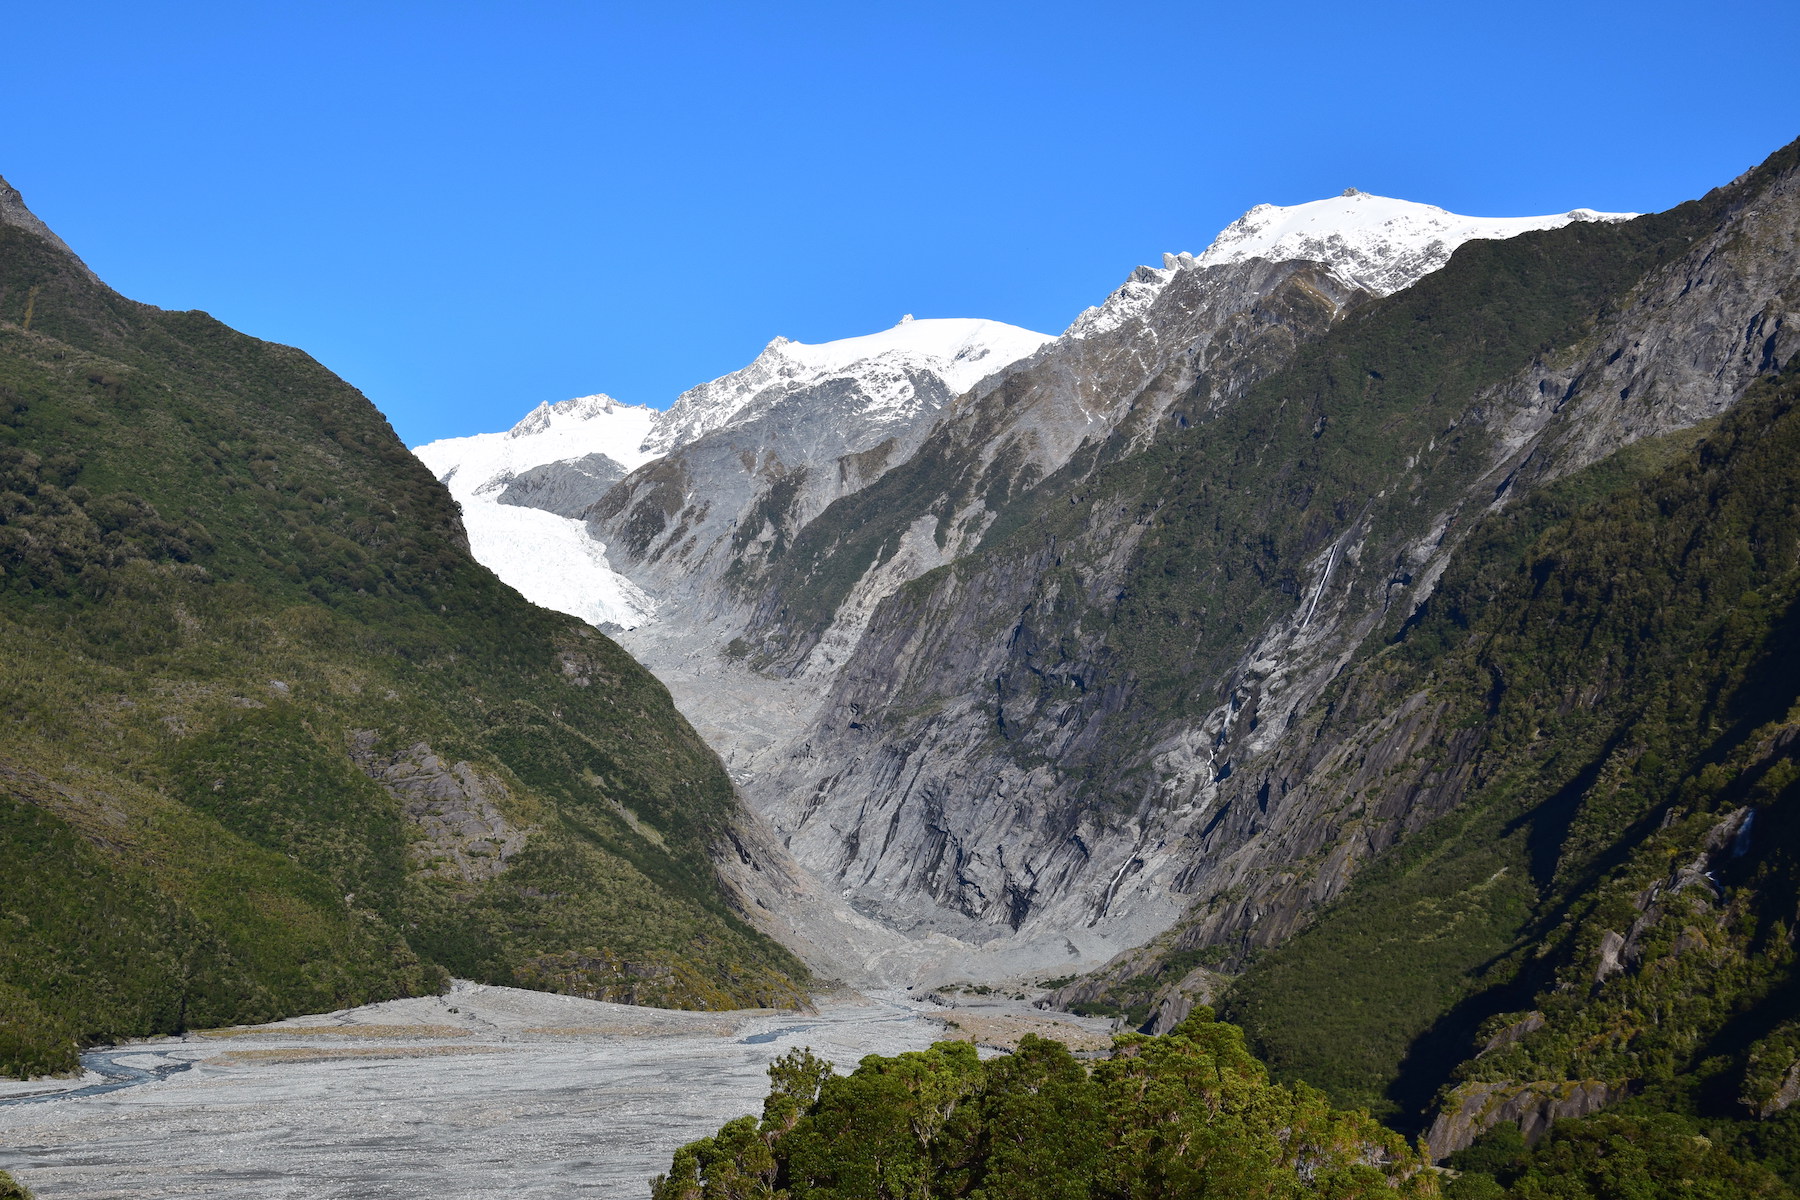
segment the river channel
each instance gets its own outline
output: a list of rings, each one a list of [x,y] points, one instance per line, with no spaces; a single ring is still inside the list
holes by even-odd
[[[674,1147],[715,1130],[725,1119],[759,1110],[771,1059],[805,1045],[848,1070],[864,1055],[921,1048],[947,1035],[930,1007],[897,993],[825,1003],[818,1013],[676,1013],[460,983],[450,993],[262,1026],[105,1049],[89,1055],[84,1080],[0,1084],[0,1163],[45,1200],[172,1197],[343,1198],[646,1197],[648,1177],[666,1169]]]

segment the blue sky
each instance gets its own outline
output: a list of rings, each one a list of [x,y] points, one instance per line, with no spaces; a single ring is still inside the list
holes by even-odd
[[[1708,5],[1651,3],[909,4],[240,3],[68,3],[9,10],[0,170],[103,277],[129,296],[171,308],[203,308],[246,332],[300,346],[365,390],[409,442],[503,427],[538,402],[597,391],[663,407],[683,388],[743,365],[775,334],[815,342],[882,329],[901,316],[987,316],[1053,333],[1161,250],[1196,250],[1252,203],[1296,203],[1356,187],[1479,215],[1664,208],[1730,179],[1800,133],[1800,93],[1738,20]]]

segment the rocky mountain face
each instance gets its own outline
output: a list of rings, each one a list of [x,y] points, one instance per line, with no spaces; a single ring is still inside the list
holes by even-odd
[[[1176,945],[1272,946],[1285,941],[1315,907],[1339,895],[1360,861],[1458,803],[1471,784],[1477,733],[1447,726],[1452,708],[1424,689],[1391,706],[1362,704],[1360,688],[1383,671],[1362,662],[1420,612],[1467,537],[1509,506],[1640,441],[1695,426],[1724,411],[1800,349],[1800,333],[1786,319],[1800,290],[1800,195],[1791,162],[1780,156],[1754,174],[1693,204],[1609,231],[1580,227],[1544,237],[1533,256],[1578,255],[1582,263],[1564,277],[1586,293],[1597,274],[1609,275],[1606,293],[1568,299],[1563,330],[1531,330],[1511,354],[1490,358],[1491,382],[1470,379],[1452,393],[1437,372],[1460,364],[1436,361],[1402,400],[1418,434],[1387,453],[1388,469],[1334,502],[1337,517],[1309,539],[1289,583],[1289,609],[1254,634],[1220,675],[1215,706],[1164,762],[1191,761],[1191,794],[1208,819],[1187,825],[1174,853],[1185,865],[1177,886],[1195,900]],[[1450,306],[1439,290],[1477,281],[1485,295],[1552,263],[1540,256],[1541,268],[1495,262],[1463,281],[1453,267],[1393,299],[1303,373],[1281,380],[1329,401],[1360,390],[1384,372],[1388,340],[1376,323],[1420,322]],[[1322,440],[1334,415],[1322,404],[1315,418]],[[1375,409],[1388,430],[1397,428],[1402,412]],[[1543,295],[1518,298],[1542,315],[1550,306]],[[1491,348],[1491,327],[1462,334]],[[1467,345],[1442,351],[1445,361],[1474,349]]]
[[[1308,471],[1307,454],[1344,415],[1314,410],[1288,437],[1295,461],[1242,462],[1287,396],[1241,403],[1259,378],[1282,368],[1366,294],[1320,267],[1208,266],[1176,258],[1139,274],[1056,345],[957,405],[913,458],[815,520],[757,583],[756,607],[733,649],[758,671],[829,684],[824,702],[738,779],[799,858],[885,924],[977,942],[1034,943],[1044,965],[1141,940],[1200,898],[1241,887],[1240,864],[1262,859],[1269,779],[1233,773],[1266,751],[1386,613],[1411,611],[1457,542],[1443,535],[1473,498],[1488,498],[1543,435],[1542,429],[1488,431],[1490,398],[1469,385],[1465,348],[1387,399],[1389,417],[1419,422],[1420,384],[1462,386],[1462,407],[1418,434],[1411,454],[1361,443],[1355,465],[1421,476],[1381,512],[1368,503],[1394,475],[1363,474],[1360,508],[1321,545],[1302,541],[1279,571],[1264,546],[1299,534],[1279,504],[1240,514],[1212,499],[1256,497],[1271,478]],[[1277,941],[1350,874],[1344,866],[1335,881],[1291,901],[1285,927],[1256,895],[1241,900],[1232,929]],[[1531,332],[1572,342],[1587,334],[1601,295],[1584,276],[1561,301],[1560,327]],[[1648,261],[1610,247],[1611,225],[1565,230],[1566,239],[1619,260],[1602,287],[1618,288]],[[1439,284],[1387,319],[1389,327],[1444,312],[1480,281]],[[1671,414],[1674,425],[1693,421],[1740,392],[1767,356],[1713,382],[1711,398]],[[1175,520],[1166,487],[1216,468],[1178,518],[1184,529],[1143,541]],[[1359,612],[1347,606],[1381,563],[1391,566],[1378,602]],[[1364,538],[1386,517],[1384,556],[1369,563]],[[1582,429],[1607,429],[1617,415],[1594,403]],[[1516,266],[1475,258],[1468,273],[1514,273]],[[1733,328],[1737,318],[1687,314],[1703,329]],[[1573,369],[1538,413],[1569,400]],[[1237,517],[1227,538],[1192,526]],[[1535,267],[1566,251],[1552,242],[1535,247]],[[1513,391],[1549,396],[1550,383],[1533,377]],[[1499,363],[1482,363],[1488,388],[1503,386]],[[1468,452],[1475,437],[1494,440],[1485,462]],[[1181,592],[1212,588],[1218,609]],[[1520,288],[1518,304],[1555,308]],[[1321,851],[1298,843],[1294,859]]]
[[[753,666],[804,675],[853,621],[858,627],[824,702],[780,762],[745,789],[798,854],[887,922],[938,928],[964,939],[1056,937],[1115,925],[1123,944],[1183,915],[1177,947],[1276,945],[1342,889],[1360,862],[1455,803],[1461,764],[1421,752],[1449,740],[1423,697],[1315,738],[1316,722],[1345,716],[1325,693],[1346,666],[1413,614],[1482,513],[1642,438],[1689,425],[1724,409],[1788,351],[1783,314],[1794,282],[1787,179],[1764,176],[1680,214],[1621,224],[1588,222],[1465,247],[1444,269],[1334,322],[1351,287],[1324,288],[1319,270],[1294,276],[1226,337],[1208,341],[1157,310],[1186,284],[1215,279],[1233,297],[1259,297],[1257,283],[1172,261],[1143,312],[1163,341],[1088,318],[1141,373],[1114,380],[1086,365],[1068,374],[1098,384],[1099,404],[1047,406],[1071,415],[1102,411],[1100,437],[1039,456],[1004,435],[953,442],[982,399],[966,400],[910,465],[819,519],[796,543],[744,636]],[[1014,372],[996,391],[1008,412],[1028,408],[1057,367],[1054,348]],[[1256,324],[1283,299],[1306,312],[1301,296],[1322,298],[1306,322]],[[935,571],[881,573],[908,553]],[[1244,332],[1283,331],[1261,356]],[[937,484],[967,463],[961,485]]]
[[[1279,692],[1296,672],[1310,683],[1287,691],[1296,710],[1315,695],[1346,615],[1304,577],[1360,573],[1361,542],[1340,528],[1323,560],[1270,575],[1254,561],[1226,573],[1293,601],[1310,592],[1300,630],[1276,631],[1278,603],[1249,594],[1250,609],[1208,624],[1200,657],[1191,646],[1120,671],[1117,604],[1143,567],[1155,485],[1121,464],[1226,445],[1269,417],[1245,396],[1346,317],[1442,268],[1457,245],[1573,225],[1604,232],[1617,213],[1483,221],[1353,192],[1330,202],[1250,211],[1201,256],[1167,255],[1161,268],[1144,267],[1053,342],[1014,340],[1014,362],[958,396],[942,360],[923,371],[894,352],[806,357],[780,339],[746,369],[685,394],[638,448],[653,459],[602,495],[585,516],[609,566],[654,599],[655,618],[620,636],[666,681],[776,835],[763,854],[798,858],[774,876],[813,874],[883,928],[1000,950],[1006,973],[1095,961],[1168,928],[1206,887],[1193,866],[1192,824],[1221,828],[1211,788],[1228,783],[1233,755],[1220,753],[1219,693],[1250,645]],[[586,486],[573,464],[545,466],[538,476]],[[1432,522],[1445,520],[1449,494],[1433,494]],[[1307,436],[1319,440],[1333,418],[1319,413]],[[1263,485],[1254,469],[1235,485],[1244,493]],[[1425,563],[1415,595],[1427,594],[1434,567]]]
[[[1534,1141],[1549,1123],[1629,1099],[1633,1112],[1678,1112],[1713,1124],[1713,1137],[1787,1163],[1797,1126],[1785,1084],[1795,1053],[1794,830],[1800,643],[1794,620],[1800,587],[1799,379],[1789,361],[1712,422],[1643,442],[1520,500],[1472,536],[1410,627],[1348,672],[1342,706],[1363,715],[1408,705],[1441,713],[1438,744],[1419,756],[1459,773],[1455,805],[1375,861],[1301,932],[1253,957],[1226,997],[1283,1074],[1304,1072],[1337,1094],[1428,1135],[1434,1155],[1457,1154],[1502,1125]]]
[[[929,374],[951,395],[960,394],[987,376],[1030,354],[1051,339],[1044,335],[996,321],[976,319],[930,319],[917,322],[909,313],[887,331],[812,345],[777,336],[747,367],[684,392],[659,419],[644,444],[645,453],[662,455],[726,426],[756,419],[791,393],[835,377],[853,378],[862,394],[858,414],[899,423],[936,408],[931,393],[919,394],[915,377]]]
[[[989,390],[966,398],[913,458],[814,523],[764,581],[738,649],[753,668],[812,681],[828,690],[800,732],[767,767],[739,784],[804,864],[836,883],[862,911],[915,934],[937,931],[976,946],[1003,937],[1014,952],[1031,942],[1043,968],[1138,942],[1174,916],[1165,896],[1142,892],[1143,905],[1122,905],[1103,929],[1089,895],[1129,857],[1090,805],[1059,801],[1046,755],[1070,750],[1033,748],[1030,763],[996,760],[987,751],[1012,736],[986,647],[1015,624],[1024,587],[1054,565],[1055,552],[971,581],[961,574],[985,543],[1004,541],[1048,488],[1087,477],[1195,419],[1176,403],[1200,394],[1203,406],[1224,406],[1367,295],[1315,265],[1258,263],[1201,269],[1177,262],[1152,302],[1095,332],[1066,338]],[[1098,537],[1123,559],[1131,550],[1128,521]],[[941,578],[954,592],[930,599],[910,582]]]
[[[740,610],[770,561],[784,556],[791,540],[830,504],[867,486],[893,465],[912,459],[930,428],[959,391],[1044,343],[1045,337],[992,321],[914,320],[910,317],[884,333],[811,347],[778,339],[745,369],[686,392],[661,418],[645,442],[646,452],[664,449],[664,457],[605,494],[586,514],[591,534],[609,545],[625,574],[682,615],[666,618],[673,624],[711,626]]]
[[[958,393],[947,386],[887,425],[854,375],[797,382],[764,358],[658,424],[685,430],[584,513],[613,566],[667,606],[624,637],[722,755],[759,821],[738,826],[725,870],[776,930],[830,969],[864,979],[1071,975],[1048,1000],[1167,1033],[1201,1001],[1221,1001],[1276,1069],[1429,1136],[1434,1155],[1478,1155],[1507,1129],[1528,1140],[1632,1096],[1662,1111],[1715,1115],[1731,1137],[1768,1140],[1796,1095],[1792,934],[1793,659],[1793,310],[1800,287],[1800,185],[1792,146],[1731,184],[1663,214],[1477,220],[1363,194],[1247,213],[1200,256],[1166,255],[1050,341]]]
[[[1248,932],[1254,944],[1273,944],[1287,937],[1294,917],[1340,890],[1360,849],[1319,841],[1322,796],[1358,795],[1357,838],[1379,844],[1383,825],[1422,818],[1454,803],[1460,766],[1454,753],[1425,772],[1423,748],[1443,744],[1436,720],[1411,708],[1380,714],[1351,735],[1340,723],[1318,732],[1307,723],[1343,715],[1314,703],[1371,637],[1386,636],[1425,601],[1469,528],[1525,491],[1564,477],[1640,439],[1688,427],[1728,408],[1754,381],[1782,364],[1800,340],[1784,319],[1795,293],[1793,181],[1785,173],[1671,216],[1642,219],[1643,234],[1576,228],[1530,248],[1547,257],[1582,236],[1599,241],[1583,257],[1605,257],[1616,295],[1597,299],[1613,312],[1578,313],[1572,304],[1552,341],[1522,342],[1523,367],[1451,397],[1427,374],[1382,419],[1417,422],[1418,441],[1393,448],[1365,494],[1333,499],[1341,514],[1296,548],[1312,556],[1290,567],[1287,610],[1245,642],[1217,684],[1220,703],[1198,723],[1195,739],[1167,745],[1164,774],[1186,759],[1191,798],[1211,814],[1204,839],[1177,852],[1188,868],[1183,891],[1218,871],[1217,891],[1239,897],[1207,918],[1212,929]],[[1344,359],[1308,364],[1313,401],[1341,398],[1347,389],[1327,374],[1352,362],[1368,382],[1388,383],[1370,347],[1386,331],[1369,327],[1343,333]],[[1462,279],[1432,277],[1366,320],[1393,325],[1447,308],[1445,290]],[[1271,883],[1320,853],[1327,863],[1294,894],[1295,877],[1270,889],[1227,864],[1253,862]],[[1435,428],[1412,405],[1427,388],[1436,395]],[[1322,442],[1335,416],[1321,404],[1313,419]],[[1487,287],[1520,268],[1492,262]],[[1344,786],[1345,764],[1368,775]]]
[[[537,509],[572,519],[582,516],[595,501],[629,473],[614,459],[603,453],[595,453],[529,468],[513,476],[493,499],[497,503]]]

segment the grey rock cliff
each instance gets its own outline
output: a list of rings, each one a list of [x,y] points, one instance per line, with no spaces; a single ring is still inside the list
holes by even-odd
[[[981,696],[965,695],[982,670],[965,649],[938,643],[1009,608],[1008,580],[990,580],[950,622],[898,609],[893,624],[920,632],[923,646],[869,622],[910,581],[974,549],[1009,505],[1084,454],[1088,471],[1158,437],[1178,399],[1225,405],[1364,296],[1317,265],[1255,262],[1217,268],[1180,267],[1147,304],[1093,336],[1064,338],[942,410],[936,421],[859,450],[855,426],[820,429],[820,394],[786,397],[765,417],[704,436],[617,486],[589,517],[617,565],[660,595],[681,596],[685,617],[623,635],[629,648],[662,675],[692,719],[726,758],[752,806],[771,823],[800,863],[867,916],[918,939],[943,934],[969,946],[1011,937],[1040,901],[1076,894],[1096,869],[1082,845],[1099,846],[1111,873],[1130,863],[1105,823],[1068,813],[1046,777],[1010,769],[970,775],[969,745],[896,744],[855,717],[859,691],[876,684],[952,694],[933,727],[958,743],[979,742]],[[1103,957],[1174,920],[1180,907],[1140,891],[1140,903],[1100,930],[1084,897],[1067,922],[1045,917],[1037,950],[1000,954],[1009,973]],[[795,620],[792,596],[826,593],[815,623]],[[790,469],[782,450],[795,457],[836,462],[830,470]],[[1017,847],[1013,859],[969,846],[981,842]],[[732,642],[755,671],[718,654]],[[1035,564],[1009,578],[1029,587]],[[1127,535],[1113,547],[1123,560],[1132,546]],[[807,423],[784,429],[790,411]]]
[[[1468,1147],[1482,1132],[1502,1123],[1518,1124],[1528,1143],[1536,1143],[1556,1120],[1589,1116],[1628,1094],[1622,1087],[1597,1080],[1577,1080],[1510,1084],[1467,1084],[1456,1090],[1444,1112],[1436,1118],[1424,1140],[1434,1161],[1442,1162],[1448,1156]]]
[[[1322,699],[1367,641],[1418,607],[1481,514],[1645,437],[1690,426],[1728,408],[1753,380],[1800,349],[1789,314],[1800,294],[1799,198],[1790,172],[1729,210],[1722,224],[1640,281],[1587,331],[1494,384],[1454,399],[1453,417],[1370,488],[1367,502],[1308,534],[1314,546],[1282,612],[1243,612],[1244,630],[1151,676],[1121,660],[1107,632],[1126,593],[1143,586],[1141,548],[1159,497],[1109,494],[1093,480],[1179,423],[1213,421],[1355,296],[1319,269],[1243,264],[1263,281],[1180,267],[1130,319],[1090,340],[1060,343],[953,406],[911,460],[819,516],[771,566],[739,649],[765,673],[819,683],[825,695],[739,782],[799,861],[884,924],[923,936],[1040,947],[1045,968],[1068,959],[1063,934],[1085,930],[1088,945],[1130,946],[1181,920],[1177,948],[1216,944],[1242,948],[1281,942],[1345,887],[1363,862],[1456,803],[1469,781],[1471,743],[1427,695],[1378,711],[1366,705],[1353,672],[1332,703]],[[1004,538],[1020,496],[1053,494],[1083,515],[1065,535]],[[1275,312],[1302,313],[1301,292],[1319,297],[1309,324]]]
[[[374,749],[379,737],[372,731],[355,731],[350,735],[349,751],[352,761],[397,800],[416,831],[410,851],[419,872],[476,884],[499,875],[524,847],[530,831],[510,824],[498,805],[510,799],[508,789],[498,778],[478,772],[468,762],[445,763],[425,742],[384,755]]]
[[[579,518],[615,484],[627,475],[626,469],[604,453],[594,453],[580,457],[534,467],[516,474],[509,480],[496,498],[499,503],[540,509],[571,518]]]

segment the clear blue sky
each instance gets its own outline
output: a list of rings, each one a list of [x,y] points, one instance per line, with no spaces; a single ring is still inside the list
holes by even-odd
[[[683,388],[744,364],[774,334],[814,342],[882,329],[901,316],[988,316],[1053,333],[1161,250],[1194,250],[1254,202],[1295,203],[1355,187],[1480,215],[1666,207],[1728,180],[1800,133],[1800,99],[1787,58],[1757,40],[1791,33],[1800,5],[1782,0],[1750,19],[1702,3],[1071,3],[731,4],[68,1],[7,9],[0,172],[117,289],[155,305],[203,308],[248,333],[301,346],[366,391],[409,442],[503,427],[538,402],[598,391],[663,407]]]

